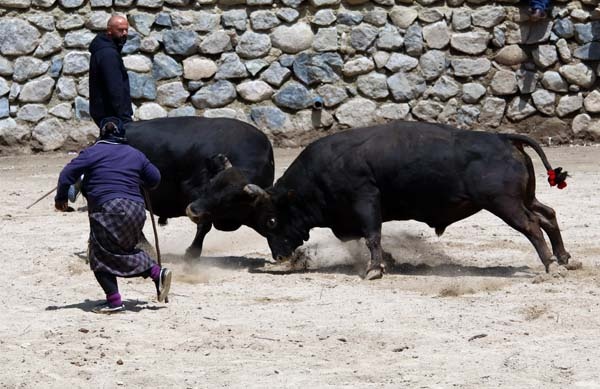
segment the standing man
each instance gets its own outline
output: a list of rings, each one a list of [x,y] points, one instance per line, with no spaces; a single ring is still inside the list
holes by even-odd
[[[89,76],[90,115],[99,127],[102,120],[108,117],[117,117],[124,124],[132,121],[132,108],[128,75],[121,56],[121,50],[126,42],[129,25],[125,16],[114,15],[109,18],[106,32],[98,34],[93,40],[89,48],[91,54]]]
[[[113,313],[125,310],[117,284],[117,277],[150,277],[155,283],[158,302],[165,301],[169,292],[172,273],[166,268],[162,268],[144,251],[135,247],[139,242],[146,217],[144,201],[139,187],[152,188],[158,186],[160,179],[160,172],[146,157],[142,152],[128,145],[125,136],[125,131],[119,119],[110,117],[103,120],[99,140],[93,145],[85,149],[62,170],[59,177],[55,202],[55,208],[60,211],[68,211],[67,199],[69,187],[84,173],[84,186],[88,203],[88,214],[90,226],[89,248],[88,252],[91,269],[106,295],[106,302],[92,309],[96,313]]]

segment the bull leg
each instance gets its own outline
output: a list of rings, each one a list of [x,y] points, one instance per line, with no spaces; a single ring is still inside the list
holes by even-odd
[[[558,263],[564,265],[568,264],[568,260],[572,256],[565,250],[560,230],[557,222],[555,210],[543,204],[534,198],[531,208],[539,217],[541,226],[548,236],[551,242],[553,254],[558,258]]]
[[[212,228],[212,223],[197,223],[197,229],[195,237],[191,245],[187,248],[185,256],[187,258],[196,258],[200,257],[202,250],[203,246],[203,242],[206,235]]]
[[[505,198],[503,199],[498,199],[494,206],[488,210],[503,220],[509,225],[526,236],[534,246],[545,268],[546,272],[549,272],[549,266],[555,259],[549,249],[544,239],[543,233],[540,224],[540,218],[533,212],[528,209],[521,203],[515,203],[514,198]]]
[[[368,265],[366,274],[365,279],[370,280],[378,279],[382,278],[385,271],[385,265],[383,262],[383,251],[381,247],[381,233],[377,232],[366,238],[366,244],[369,250],[370,250],[371,258]]]
[[[372,280],[382,278],[385,271],[385,265],[383,261],[383,251],[381,245],[381,226],[382,222],[381,213],[379,194],[376,190],[371,196],[366,196],[362,197],[360,202],[354,205],[354,210],[366,241],[366,244],[370,252],[371,257],[367,267],[365,279]]]

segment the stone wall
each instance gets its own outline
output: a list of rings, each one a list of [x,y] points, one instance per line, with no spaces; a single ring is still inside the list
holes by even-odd
[[[338,129],[372,124],[394,119],[437,121],[465,128],[525,132],[539,138],[561,142],[600,139],[600,92],[596,89],[600,55],[600,11],[597,0],[555,2],[548,21],[529,22],[525,5],[513,1],[457,0],[438,1],[428,0],[67,0],[0,0],[0,149],[5,152],[77,148],[97,134],[88,112],[88,45],[113,12],[127,14],[131,27],[129,40],[124,49],[124,61],[129,72],[136,119],[183,115],[226,116],[247,120],[265,131],[277,145],[298,145]]]

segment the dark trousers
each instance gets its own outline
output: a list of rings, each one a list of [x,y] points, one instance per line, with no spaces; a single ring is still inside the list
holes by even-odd
[[[94,274],[98,282],[104,291],[107,296],[111,295],[118,292],[118,284],[116,276],[108,272],[96,271]],[[141,273],[123,278],[140,277],[146,278],[151,276],[151,269],[149,269]]]

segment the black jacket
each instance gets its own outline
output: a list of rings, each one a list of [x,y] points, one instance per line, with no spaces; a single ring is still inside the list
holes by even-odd
[[[119,49],[112,39],[104,33],[100,33],[95,37],[90,45],[89,50],[91,54],[89,76],[90,114],[98,126],[102,119],[108,117],[117,117],[125,123],[131,121],[133,113],[131,103],[130,88],[128,75],[123,63]]]

